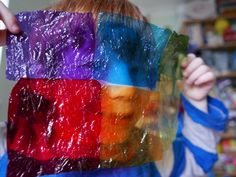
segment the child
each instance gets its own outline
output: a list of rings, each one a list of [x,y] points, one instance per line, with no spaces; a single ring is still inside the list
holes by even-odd
[[[72,172],[66,172],[50,176],[101,176],[99,177],[112,176],[151,177],[166,176],[200,176],[209,171],[217,159],[217,155],[215,149],[219,136],[219,130],[223,130],[225,124],[227,119],[227,112],[222,103],[212,98],[207,96],[213,86],[215,81],[215,77],[213,73],[204,63],[202,59],[190,54],[188,57],[188,61],[182,65],[184,78],[184,92],[182,98],[182,104],[185,111],[179,114],[179,129],[177,137],[173,145],[173,151],[168,152],[172,155],[173,159],[170,159],[171,164],[161,167],[161,164],[149,163],[143,165],[121,169],[123,168],[108,169],[110,170],[100,169],[93,172]],[[98,1],[90,0],[85,1],[81,0],[64,0],[49,9],[52,10],[57,10],[77,12],[92,12],[96,20],[99,12],[107,12],[118,13],[126,16],[130,16],[136,19],[146,21],[146,18],[139,12],[138,8],[126,0],[114,1],[116,0],[96,0]],[[18,33],[20,29],[19,28],[14,17],[4,5],[0,2],[0,10],[4,21],[8,29],[13,33]],[[120,97],[126,100],[126,97],[132,97],[136,91],[129,88],[115,87],[108,87],[108,93],[110,98],[115,97]],[[6,152],[0,148],[0,157],[3,157],[0,168],[1,169],[0,173],[5,174],[6,170]],[[125,112],[131,103],[126,103],[124,108],[121,103],[119,112],[123,111]],[[2,31],[1,40],[1,44],[5,44],[4,31]],[[1,145],[2,149],[5,147],[4,142]],[[5,136],[3,131],[3,137]]]

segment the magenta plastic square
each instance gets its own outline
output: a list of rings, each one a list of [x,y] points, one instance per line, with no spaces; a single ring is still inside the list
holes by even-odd
[[[22,31],[19,35],[8,34],[7,41],[7,67],[6,74],[8,79],[13,80],[18,80],[21,78],[29,78],[78,79],[90,79],[92,76],[95,42],[95,24],[91,13],[77,13],[54,11],[35,11],[31,12],[23,12],[16,15]]]

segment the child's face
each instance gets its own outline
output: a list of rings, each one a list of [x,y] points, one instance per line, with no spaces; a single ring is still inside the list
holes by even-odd
[[[84,23],[77,23],[74,28],[82,29],[81,36],[70,32],[71,25],[67,24],[68,28],[64,39],[59,35],[62,23],[55,23],[58,30],[51,29],[53,35],[47,30],[45,25],[41,25],[41,31],[48,31],[46,37],[37,32],[39,23],[36,24],[35,30],[27,44],[34,50],[30,50],[32,57],[31,69],[36,66],[43,69],[38,72],[33,72],[33,78],[42,78],[40,79],[32,79],[31,75],[24,81],[19,84],[15,90],[10,104],[12,121],[13,124],[18,121],[18,117],[22,117],[17,128],[13,127],[12,132],[16,132],[16,141],[23,134],[35,134],[35,136],[24,136],[25,142],[21,147],[16,144],[11,145],[13,150],[18,150],[28,155],[43,160],[60,156],[64,156],[70,158],[78,158],[83,157],[107,160],[111,159],[115,155],[117,158],[117,151],[102,151],[101,145],[109,148],[122,146],[125,144],[132,144],[131,150],[123,148],[121,153],[137,151],[136,149],[142,150],[141,146],[147,146],[156,142],[141,142],[140,137],[144,137],[145,140],[149,138],[149,133],[145,126],[152,121],[151,132],[156,136],[153,141],[158,140],[159,132],[157,124],[157,113],[159,110],[159,93],[152,91],[157,81],[157,62],[159,58],[157,54],[161,49],[157,50],[155,41],[152,34],[147,32],[151,31],[151,27],[132,19],[128,18],[135,26],[147,27],[149,30],[137,29],[133,29],[125,24],[118,22],[109,21],[103,25],[102,21],[100,25],[101,28],[94,33],[92,20],[88,20],[81,18]],[[37,149],[36,153],[27,154],[28,144],[32,150]],[[41,137],[38,143],[32,144],[31,141],[37,137]],[[35,59],[33,54],[42,54],[37,56],[40,60]],[[40,151],[40,147],[45,147],[45,153]],[[81,69],[86,74],[82,75],[77,68]],[[105,152],[109,152],[109,155],[101,156]],[[125,157],[118,160],[128,160]],[[138,130],[139,134],[132,135]],[[86,28],[79,26],[85,24]],[[41,155],[47,153],[47,157]],[[27,132],[31,129],[33,133]],[[40,22],[45,23],[41,18]],[[35,47],[40,43],[39,48]],[[72,40],[76,36],[74,43]],[[163,42],[159,44],[165,46]],[[54,55],[49,55],[51,51]],[[61,70],[61,66],[66,70]],[[34,24],[35,20],[30,22]],[[75,43],[79,45],[71,45]],[[36,124],[34,128],[32,124]],[[155,144],[161,145],[159,142]]]
[[[130,134],[134,128],[139,119],[144,118],[143,116],[148,100],[150,92],[133,87],[109,85],[102,88],[102,95],[101,99],[102,105],[102,111],[103,119],[102,117],[101,139],[101,143],[106,144],[120,144],[124,142],[129,138]]]

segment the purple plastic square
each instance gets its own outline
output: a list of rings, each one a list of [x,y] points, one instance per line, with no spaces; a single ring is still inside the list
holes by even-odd
[[[22,31],[20,34],[16,35],[8,33],[7,40],[7,48],[6,52],[7,56],[7,66],[6,75],[9,80],[18,80],[21,78],[37,78],[60,79],[90,79],[92,76],[94,59],[95,39],[95,24],[91,13],[75,13],[55,11],[34,11],[32,12],[23,12],[16,15],[17,18]]]

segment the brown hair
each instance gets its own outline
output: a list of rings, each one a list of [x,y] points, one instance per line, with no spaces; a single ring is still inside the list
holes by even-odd
[[[56,4],[49,8],[47,9],[52,10],[56,10],[74,12],[92,12],[94,16],[95,19],[97,19],[100,12],[115,13],[120,14],[126,16],[132,17],[139,20],[146,21],[147,21],[146,17],[142,15],[142,14],[138,8],[138,7],[133,4],[127,0],[61,0],[60,2]]]

